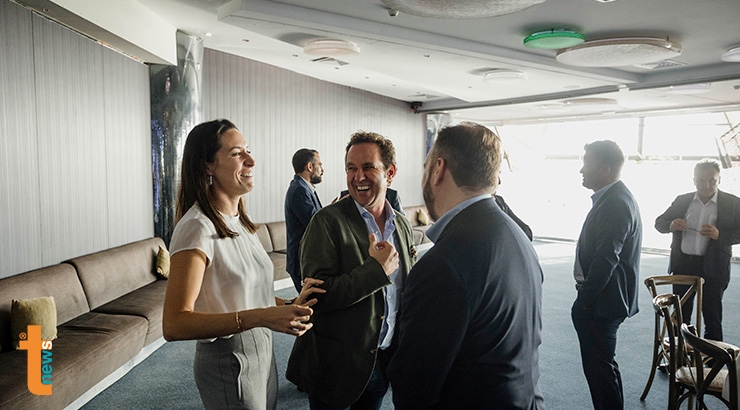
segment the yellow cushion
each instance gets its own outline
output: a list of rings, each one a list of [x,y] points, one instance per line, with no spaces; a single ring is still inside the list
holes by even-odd
[[[170,255],[167,249],[160,246],[157,254],[156,265],[156,270],[158,275],[166,280],[168,278],[170,271]]]
[[[424,210],[425,209],[419,209],[417,212],[417,221],[418,219],[420,225],[424,225],[424,226],[429,224],[429,218],[427,214]]]
[[[17,300],[13,299],[11,306],[11,336],[15,349],[19,351],[19,341],[26,338],[29,325],[41,325],[41,339],[45,341],[50,341],[57,338],[57,315],[54,298],[50,296],[36,298]]]

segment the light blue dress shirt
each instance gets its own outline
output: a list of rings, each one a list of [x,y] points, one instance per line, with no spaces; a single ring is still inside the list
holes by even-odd
[[[378,347],[382,349],[387,349],[390,345],[394,334],[394,330],[399,304],[399,296],[402,290],[403,283],[398,280],[399,269],[396,269],[389,277],[391,284],[386,286],[383,290],[385,303],[385,310],[383,322],[380,335]],[[397,247],[394,238],[395,227],[394,223],[395,213],[387,200],[385,201],[384,212],[386,217],[384,230],[382,234],[372,214],[355,201],[356,206],[366,224],[367,228],[370,233],[374,234],[378,242],[387,241],[395,248]]]

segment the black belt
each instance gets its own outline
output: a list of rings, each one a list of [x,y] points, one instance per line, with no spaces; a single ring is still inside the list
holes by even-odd
[[[683,253],[682,252],[681,257],[687,260],[694,261],[702,260],[704,259],[704,255],[692,255]]]

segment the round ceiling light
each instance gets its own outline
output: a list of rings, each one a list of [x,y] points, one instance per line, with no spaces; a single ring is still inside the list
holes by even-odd
[[[588,41],[576,46],[558,51],[556,58],[561,63],[575,66],[590,67],[613,67],[648,64],[679,56],[682,52],[680,44],[659,38],[613,38]]]
[[[740,47],[736,47],[727,51],[721,55],[721,60],[727,62],[740,62]]]
[[[544,49],[561,49],[575,46],[584,42],[584,36],[577,32],[569,30],[559,29],[553,29],[546,31],[538,32],[526,37],[523,41],[524,46],[529,48]]]
[[[479,18],[492,17],[514,13],[534,6],[541,3],[545,2],[545,0],[380,0],[384,5],[393,10],[397,10],[406,14],[423,17],[442,18]]]
[[[314,40],[305,45],[303,49],[304,53],[308,55],[325,57],[330,56],[341,56],[356,55],[360,54],[360,48],[353,43],[344,40],[336,39],[317,39],[319,40]]]
[[[527,78],[525,73],[520,71],[508,69],[493,69],[483,73],[483,81],[488,83],[505,84],[517,83],[526,80]]]

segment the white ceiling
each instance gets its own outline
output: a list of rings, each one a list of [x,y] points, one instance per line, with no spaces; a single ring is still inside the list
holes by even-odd
[[[457,117],[488,123],[528,122],[551,118],[571,118],[586,115],[614,116],[650,112],[675,112],[686,108],[713,109],[740,109],[740,63],[721,62],[720,54],[740,44],[740,0],[620,0],[604,3],[593,0],[551,0],[517,13],[491,18],[467,19],[439,19],[418,17],[401,13],[392,18],[380,0],[137,0],[140,4],[178,29],[201,37],[206,47],[281,67],[305,75],[410,102],[421,102],[420,112],[446,112],[457,109]],[[683,53],[672,60],[680,64],[673,67],[649,69],[633,66],[610,68],[589,68],[568,66],[555,61],[556,50],[539,50],[523,47],[523,39],[531,33],[553,29],[573,29],[584,34],[587,41],[610,37],[657,37],[680,43]],[[361,50],[360,56],[336,57],[347,64],[313,62],[317,57],[304,54],[301,46],[317,38],[336,38],[354,42]],[[483,83],[481,72],[495,68],[508,68],[526,72],[527,81],[510,85]],[[666,93],[670,84],[712,83],[709,93],[687,95]],[[597,106],[562,104],[566,100],[580,97],[615,99],[618,104]]]

